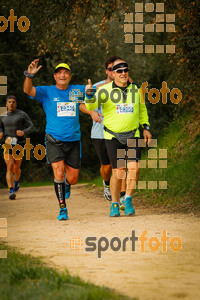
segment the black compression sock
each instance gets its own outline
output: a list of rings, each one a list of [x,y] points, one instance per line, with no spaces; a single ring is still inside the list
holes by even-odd
[[[125,196],[125,190],[124,192],[120,192],[120,197],[121,197]]]
[[[56,194],[59,202],[60,208],[64,208],[66,207],[65,198],[65,185],[64,181],[60,180],[54,179],[54,185]]]
[[[110,186],[110,179],[107,181],[104,180],[104,181],[106,185],[106,186]]]

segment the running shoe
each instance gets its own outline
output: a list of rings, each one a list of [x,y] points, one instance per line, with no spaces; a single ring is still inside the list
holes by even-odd
[[[111,205],[110,209],[110,213],[109,216],[112,217],[119,217],[120,215],[119,208],[119,204],[116,202],[112,202]]]
[[[69,199],[71,192],[71,185],[66,184],[66,181],[65,184],[65,199]]]
[[[120,199],[120,209],[123,210],[125,209],[125,196],[121,196]]]
[[[134,215],[135,213],[135,211],[132,204],[132,197],[130,196],[131,197],[126,197],[125,202],[125,207],[124,214],[127,215]]]
[[[68,212],[66,206],[65,208],[61,208],[59,214],[57,218],[59,221],[64,220],[68,220]]]
[[[14,181],[14,190],[16,193],[19,189],[20,188],[19,181]]]
[[[103,179],[104,191],[104,196],[106,200],[111,201],[112,200],[111,195],[110,186],[107,186],[104,181]]]
[[[10,189],[9,194],[9,198],[10,200],[14,200],[16,197],[16,195],[14,189]]]

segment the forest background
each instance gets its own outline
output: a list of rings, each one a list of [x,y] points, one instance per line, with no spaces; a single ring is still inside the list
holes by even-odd
[[[35,126],[35,130],[30,136],[32,145],[44,144],[45,116],[42,106],[36,101],[30,100],[23,91],[24,71],[32,60],[39,57],[42,68],[34,79],[34,86],[54,84],[53,74],[55,66],[61,62],[66,62],[71,66],[73,77],[71,83],[86,85],[89,77],[93,83],[105,79],[105,71],[104,62],[108,56],[117,55],[123,58],[128,62],[130,69],[130,77],[139,85],[146,81],[148,82],[148,89],[154,88],[161,89],[163,80],[167,83],[169,89],[178,88],[182,94],[182,101],[178,104],[171,103],[168,93],[167,104],[162,104],[162,96],[158,104],[152,104],[146,97],[146,102],[150,118],[152,137],[159,139],[165,129],[170,127],[174,120],[179,120],[188,114],[193,116],[198,114],[199,110],[198,104],[200,71],[199,67],[200,19],[200,8],[199,1],[184,0],[150,1],[124,1],[116,0],[102,1],[88,0],[84,1],[68,0],[54,0],[40,1],[36,0],[6,1],[0,0],[0,15],[8,19],[12,8],[17,19],[25,15],[30,21],[29,29],[24,33],[19,30],[17,22],[14,23],[14,32],[11,32],[9,21],[7,30],[0,32],[0,76],[7,76],[7,94],[13,94],[17,96],[19,109],[26,111],[31,118]],[[175,27],[176,31],[171,33],[161,32],[144,33],[144,45],[175,45],[175,53],[135,53],[134,30],[133,31],[133,43],[125,43],[125,14],[133,13],[133,29],[135,25],[135,3],[143,3],[144,8],[146,3],[153,3],[155,8],[157,3],[164,3],[164,14],[175,14]],[[82,137],[82,163],[80,175],[80,179],[89,180],[99,175],[99,162],[90,138],[90,133],[92,122],[90,117],[81,113],[80,118]],[[34,182],[52,180],[52,172],[45,159],[40,161],[36,160],[32,153],[30,161],[24,159],[23,164],[22,181]],[[5,175],[6,169],[3,160],[3,150],[0,148],[0,187],[6,187]],[[150,24],[156,25],[156,11],[150,13],[144,11],[143,25]],[[4,106],[6,96],[0,95],[0,106]],[[196,138],[199,142],[199,133]],[[0,26],[4,26],[1,21]]]

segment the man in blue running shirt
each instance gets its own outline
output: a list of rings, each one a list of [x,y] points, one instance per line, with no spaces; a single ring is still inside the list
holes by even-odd
[[[70,197],[70,186],[77,183],[78,179],[80,163],[80,138],[81,136],[79,118],[79,110],[90,115],[96,121],[101,121],[98,113],[93,111],[92,114],[87,110],[84,103],[82,103],[85,95],[85,85],[70,85],[71,76],[71,70],[68,64],[62,63],[56,66],[54,73],[54,77],[56,84],[52,86],[42,86],[34,87],[32,83],[32,79],[41,68],[43,66],[38,66],[39,59],[35,59],[28,67],[28,70],[24,72],[26,78],[24,82],[24,92],[28,94],[30,97],[35,99],[42,103],[44,111],[46,115],[46,146],[47,157],[52,166],[54,175],[54,182],[55,190],[60,206],[60,212],[57,220],[68,220],[68,212],[66,206],[65,199]]]

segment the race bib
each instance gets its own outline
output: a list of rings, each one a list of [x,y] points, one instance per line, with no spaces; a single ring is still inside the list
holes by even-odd
[[[11,145],[16,145],[17,143],[17,138],[16,137],[12,138],[13,137],[7,137],[5,143]]]
[[[57,102],[57,115],[58,117],[69,116],[76,116],[76,105],[75,103],[67,102]]]
[[[122,114],[133,113],[133,104],[123,103],[125,104],[122,104],[116,105],[116,113],[118,114]]]

